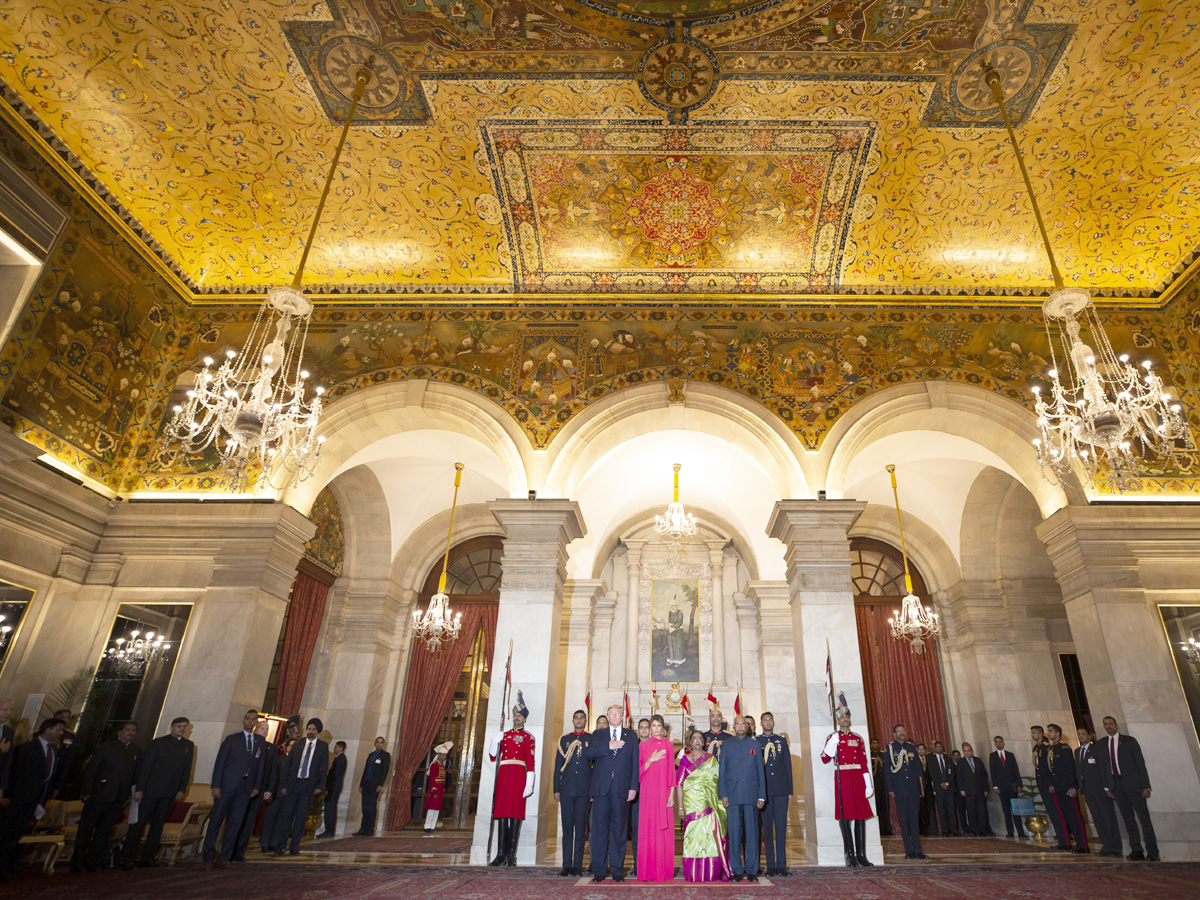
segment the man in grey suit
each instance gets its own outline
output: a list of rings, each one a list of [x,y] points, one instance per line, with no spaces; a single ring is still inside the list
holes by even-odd
[[[747,724],[743,716],[736,716],[734,724],[734,737],[724,742],[719,762],[718,795],[727,809],[729,853],[734,882],[740,882],[744,877],[751,882],[758,882],[759,856],[758,813],[765,805],[766,787],[764,768],[760,746],[757,741],[747,736]]]

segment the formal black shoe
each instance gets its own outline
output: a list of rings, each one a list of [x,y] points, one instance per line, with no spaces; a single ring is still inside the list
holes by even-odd
[[[277,849],[272,852],[272,857],[284,857],[284,849]]]
[[[914,859],[928,860],[929,856],[923,853],[913,854]]]
[[[602,883],[606,879],[607,875],[602,873],[600,874],[593,874],[592,883]]]
[[[288,855],[294,857],[296,857],[300,855],[300,851],[297,849],[293,849],[295,850],[290,850]]]
[[[741,882],[745,876],[736,874],[732,876],[732,881],[737,882]]]
[[[911,853],[906,853],[905,855],[905,859],[911,859],[915,858],[915,854]]]
[[[238,854],[231,857],[231,862],[239,863],[243,863],[246,861],[243,855]],[[146,866],[143,864],[144,867],[149,867],[151,866]]]
[[[868,859],[865,855],[857,856],[858,865],[861,867],[873,867],[874,864],[868,860]]]
[[[1126,859],[1130,861],[1138,861],[1145,860],[1145,853],[1141,850],[1136,850],[1127,855]]]
[[[790,872],[785,868],[777,869],[777,876],[782,877],[790,877]]]
[[[774,877],[776,870],[772,868],[765,869],[765,875],[768,877]]]
[[[1146,855],[1146,859],[1149,861],[1161,861],[1161,858],[1158,852],[1148,852]]]
[[[568,877],[572,875],[572,870],[564,867],[558,872],[559,877]]]
[[[858,865],[857,858],[854,856],[846,853],[845,858],[845,863],[847,867],[857,867]]]
[[[488,865],[491,867],[499,867],[506,866],[507,862],[505,854],[500,854],[491,861]]]
[[[1091,853],[1088,849],[1081,847],[1075,847],[1071,852],[1077,855],[1091,855]]]
[[[612,876],[614,882],[621,883],[625,881],[625,876],[622,872],[621,874],[615,874]]]
[[[757,875],[750,874],[746,876],[746,880],[751,883],[757,883],[759,879]]]

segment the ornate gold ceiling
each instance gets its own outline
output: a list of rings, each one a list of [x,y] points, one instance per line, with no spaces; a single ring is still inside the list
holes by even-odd
[[[322,184],[355,71],[369,61],[375,74],[340,167],[305,279],[331,295],[413,295],[561,301],[593,297],[854,301],[920,296],[928,303],[1040,295],[1051,282],[1015,163],[980,75],[985,60],[1000,67],[1065,277],[1127,302],[1159,302],[1193,259],[1200,182],[1192,103],[1200,82],[1192,25],[1171,12],[1172,5],[963,0],[690,0],[682,2],[595,0],[345,0],[336,4],[279,0],[160,0],[151,4],[33,0],[0,16],[0,68],[12,121],[118,221],[185,296],[223,302],[290,279]]]

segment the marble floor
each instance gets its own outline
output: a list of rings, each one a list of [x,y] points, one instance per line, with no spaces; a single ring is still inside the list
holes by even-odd
[[[1053,843],[1040,843],[1030,839],[991,838],[987,839],[922,837],[923,848],[930,860],[906,860],[899,838],[884,837],[885,864],[908,867],[943,865],[1034,865],[1047,863],[1081,865],[1110,861],[1090,855],[1075,855],[1055,851]],[[248,862],[275,864],[315,863],[341,865],[383,864],[388,865],[453,866],[469,865],[469,854],[436,852],[424,853],[371,852],[362,850],[339,852],[324,849],[321,841],[310,841],[303,843],[298,857],[285,856],[277,858],[252,852],[247,855]],[[788,838],[789,867],[801,867],[809,865],[805,860],[802,840]],[[561,864],[556,838],[548,841],[547,852],[540,865],[555,867]],[[438,837],[465,836],[470,832],[438,831]],[[994,853],[995,840],[1014,845]],[[419,837],[421,832],[414,830],[394,833]],[[972,841],[978,841],[979,850],[971,848]]]

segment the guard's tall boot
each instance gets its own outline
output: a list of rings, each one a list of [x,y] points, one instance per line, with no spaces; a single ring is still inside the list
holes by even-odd
[[[511,820],[510,835],[507,857],[507,866],[512,867],[516,867],[516,856],[520,833],[523,820],[517,819]]]
[[[860,867],[870,867],[874,865],[866,857],[865,830],[865,820],[855,820],[853,825],[855,852],[857,863]]]
[[[506,818],[498,819],[497,838],[498,847],[496,856],[488,865],[494,867],[504,866],[507,864],[506,853],[507,839],[510,820]]]
[[[855,853],[851,833],[851,824],[849,820],[841,819],[839,824],[843,839],[846,867],[858,867],[858,862],[857,857]]]

